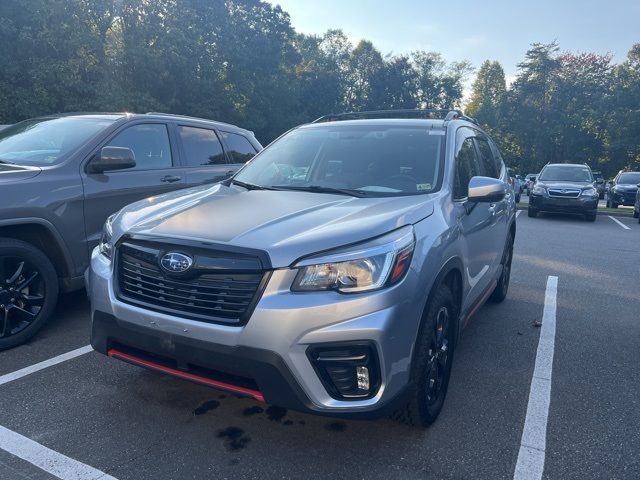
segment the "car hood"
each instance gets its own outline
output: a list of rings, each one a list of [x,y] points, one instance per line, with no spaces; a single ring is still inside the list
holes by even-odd
[[[340,195],[292,191],[244,190],[219,184],[212,187],[199,187],[171,193],[134,203],[120,211],[113,224],[114,242],[125,233],[159,237],[186,239],[264,250],[268,253],[273,267],[285,267],[304,256],[373,238],[409,224],[414,224],[434,212],[434,195],[373,198],[359,198]]]
[[[15,182],[31,178],[39,174],[42,170],[37,167],[20,166],[11,164],[0,163],[0,184]]]
[[[542,180],[537,183],[543,185],[548,188],[557,189],[580,189],[593,186],[593,184],[589,182],[577,182],[555,181],[542,181]]]
[[[617,183],[616,188],[625,190],[626,191],[636,191],[639,189],[638,188],[637,184],[618,184]]]

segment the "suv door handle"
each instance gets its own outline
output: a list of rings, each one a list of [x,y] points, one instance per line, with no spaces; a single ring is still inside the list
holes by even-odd
[[[181,180],[181,177],[179,176],[171,175],[167,175],[161,178],[161,182],[170,183],[176,182]]]

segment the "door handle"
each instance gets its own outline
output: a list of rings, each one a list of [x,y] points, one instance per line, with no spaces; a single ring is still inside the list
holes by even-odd
[[[170,183],[176,182],[181,180],[181,177],[179,176],[171,175],[167,175],[161,178],[161,182]]]

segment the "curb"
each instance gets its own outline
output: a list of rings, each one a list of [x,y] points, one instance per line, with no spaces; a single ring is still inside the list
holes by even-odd
[[[601,215],[617,217],[626,218],[634,218],[632,212],[626,213],[615,213],[605,212],[598,210],[596,215]],[[517,210],[526,210],[529,208],[526,206],[517,206]]]

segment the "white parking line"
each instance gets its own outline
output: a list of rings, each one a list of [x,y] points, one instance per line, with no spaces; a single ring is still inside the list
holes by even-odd
[[[608,216],[609,218],[621,226],[623,229],[630,230],[630,227],[627,226],[614,217],[612,216]]]
[[[516,214],[516,218],[519,216],[522,211],[523,210],[517,210]]]
[[[7,374],[0,376],[0,386],[23,377],[38,371],[63,362],[87,353],[93,351],[91,345],[88,345],[60,355],[41,362]]]
[[[0,449],[1,449],[32,464],[50,474],[62,480],[118,480],[113,477],[101,471],[52,450],[26,437],[4,427],[0,426]]]
[[[558,276],[549,276],[547,281],[541,331],[538,345],[525,422],[516,466],[514,474],[514,480],[540,480],[543,474],[545,458],[546,440],[546,433],[550,399],[556,327],[557,293]]]

